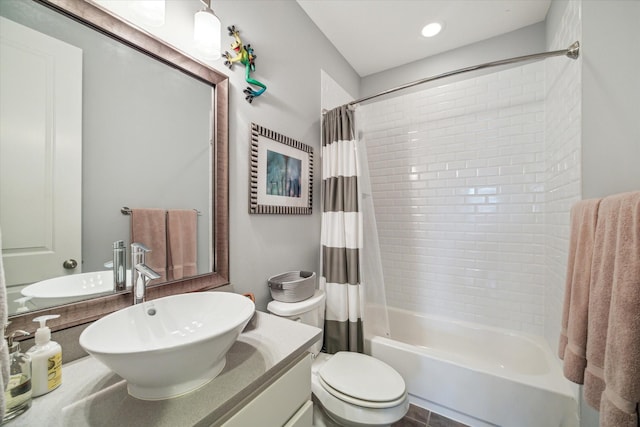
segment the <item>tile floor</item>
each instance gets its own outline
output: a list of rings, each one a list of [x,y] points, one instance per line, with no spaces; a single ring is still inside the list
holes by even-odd
[[[405,417],[391,426],[394,427],[468,427],[467,425],[450,419],[438,414],[411,404],[409,410]]]

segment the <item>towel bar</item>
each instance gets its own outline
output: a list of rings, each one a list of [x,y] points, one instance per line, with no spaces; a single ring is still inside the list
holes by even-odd
[[[121,208],[121,213],[124,215],[131,215],[132,211],[132,209],[126,206]],[[199,217],[201,214],[201,212],[199,210],[195,209],[193,209],[197,214]]]

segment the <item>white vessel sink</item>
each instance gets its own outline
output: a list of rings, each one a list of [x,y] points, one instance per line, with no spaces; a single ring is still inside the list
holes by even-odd
[[[218,375],[225,366],[227,353],[255,312],[254,303],[248,298],[238,294],[223,292],[200,292],[196,293],[174,295],[131,306],[99,319],[84,330],[79,339],[81,347],[127,381],[128,394],[143,400],[160,400],[179,396],[202,387]]]
[[[94,297],[100,294],[107,294],[113,292],[113,270],[106,270],[104,271],[90,272],[57,277],[37,282],[26,287],[21,290],[21,294],[26,297],[31,297],[31,301],[37,305],[46,305],[47,306],[64,304],[80,300],[80,299]],[[130,288],[131,275],[129,270],[127,270],[127,287]]]

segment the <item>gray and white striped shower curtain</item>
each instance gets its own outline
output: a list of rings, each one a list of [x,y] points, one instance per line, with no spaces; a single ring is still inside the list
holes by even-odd
[[[354,112],[344,105],[326,113],[323,120],[322,171],[323,195],[323,204],[321,237],[322,253],[322,269],[319,286],[325,291],[327,299],[325,317],[324,348],[327,353],[334,353],[342,350],[363,352],[364,344],[362,322],[362,301],[360,259],[363,231],[362,216],[359,206],[358,184],[359,178],[358,155],[354,126]]]

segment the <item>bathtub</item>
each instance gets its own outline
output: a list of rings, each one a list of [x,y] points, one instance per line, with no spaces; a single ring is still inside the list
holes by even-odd
[[[411,403],[472,426],[537,427],[578,427],[578,408],[573,387],[563,376],[559,364],[542,338],[477,324],[418,314],[389,307],[390,337],[373,336],[367,339],[367,352],[395,368],[405,379]]]

